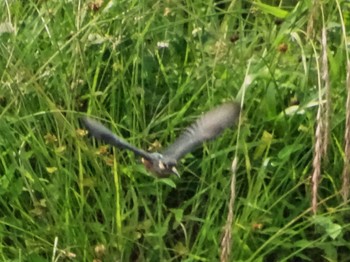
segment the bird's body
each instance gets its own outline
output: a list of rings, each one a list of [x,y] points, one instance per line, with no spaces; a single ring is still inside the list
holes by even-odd
[[[92,136],[116,147],[133,151],[136,155],[141,156],[142,161],[146,168],[152,171],[157,177],[167,177],[172,174],[179,176],[179,174],[176,169],[177,162],[186,154],[192,151],[204,142],[213,139],[223,132],[223,130],[234,124],[238,119],[240,111],[240,107],[238,103],[234,102],[228,102],[230,103],[225,103],[202,115],[198,120],[188,127],[185,130],[170,146],[160,153],[149,153],[141,149],[134,147],[123,139],[117,136],[111,131],[100,123],[90,118],[83,118],[83,123],[89,131]]]

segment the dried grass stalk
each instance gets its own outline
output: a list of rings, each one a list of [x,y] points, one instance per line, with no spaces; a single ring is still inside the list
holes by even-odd
[[[346,112],[346,117],[345,138],[345,147],[344,151],[345,153],[344,160],[344,164],[342,176],[342,192],[343,200],[346,201],[348,200],[349,192],[350,169],[350,61],[348,61],[347,64],[347,72],[346,83],[347,91]]]
[[[309,13],[309,17],[307,25],[307,30],[306,35],[307,39],[310,39],[314,37],[314,26],[318,10],[319,10],[319,7],[318,0],[313,0],[311,12]]]
[[[311,194],[312,198],[311,208],[314,215],[317,211],[317,197],[319,182],[321,178],[321,164],[322,160],[326,157],[328,147],[329,139],[330,105],[330,82],[328,65],[327,48],[327,32],[325,27],[322,28],[321,44],[322,48],[321,61],[321,67],[322,85],[325,89],[325,95],[326,103],[324,108],[321,102],[322,98],[321,94],[319,97],[320,102],[317,114],[317,125],[315,135],[315,142],[313,163],[312,186]]]
[[[221,241],[221,249],[220,260],[221,262],[225,262],[229,261],[231,251],[232,241],[232,235],[233,219],[234,215],[233,213],[235,198],[236,173],[238,160],[237,155],[232,162],[231,170],[232,172],[230,188],[230,198],[228,210],[228,214],[223,234]]]
[[[315,142],[314,152],[313,165],[313,172],[311,180],[312,184],[312,200],[311,207],[313,214],[316,214],[317,210],[317,198],[318,186],[321,174],[321,170],[322,148],[322,131],[323,127],[322,112],[322,104],[320,104],[318,109],[317,116],[317,124],[315,136],[316,141]]]
[[[326,156],[329,142],[329,133],[331,104],[330,91],[330,81],[328,64],[327,49],[327,32],[325,27],[323,27],[322,32],[322,38],[321,42],[322,48],[322,61],[321,65],[322,77],[325,90],[325,96],[326,102],[324,116],[323,141],[323,150],[324,156]]]

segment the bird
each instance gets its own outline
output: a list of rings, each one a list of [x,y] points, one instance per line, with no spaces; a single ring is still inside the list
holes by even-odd
[[[169,146],[164,151],[151,153],[143,150],[132,145],[122,138],[116,135],[101,123],[89,117],[83,117],[82,122],[91,136],[95,138],[120,149],[126,149],[131,151],[136,155],[140,157],[143,164],[149,170],[158,178],[166,178],[173,174],[180,178],[180,175],[176,168],[177,164],[182,157],[191,152],[207,141],[212,140],[218,136],[227,128],[234,125],[237,121],[239,117],[241,108],[238,102],[233,101],[224,103],[205,113],[185,129],[179,137]]]

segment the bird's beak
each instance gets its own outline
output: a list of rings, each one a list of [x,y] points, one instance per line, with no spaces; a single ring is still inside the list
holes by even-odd
[[[171,170],[176,176],[180,178],[180,174],[178,172],[175,166],[171,168]]]

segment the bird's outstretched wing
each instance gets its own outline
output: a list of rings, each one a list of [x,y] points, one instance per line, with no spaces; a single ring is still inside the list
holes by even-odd
[[[217,107],[201,116],[198,120],[184,130],[184,132],[177,138],[173,144],[172,144],[162,152],[164,158],[175,161],[178,161],[181,157],[190,152],[200,145],[205,141],[213,139],[219,135],[226,128],[233,125],[239,117],[240,109],[240,105],[236,102],[228,102],[230,103],[225,103]]]
[[[90,118],[86,117],[82,118],[83,123],[88,130],[91,135],[97,139],[99,139],[109,144],[122,149],[127,149],[133,151],[135,154],[144,158],[151,161],[153,160],[153,158],[150,153],[149,153],[130,144],[123,139],[117,136],[110,130],[99,122]]]

